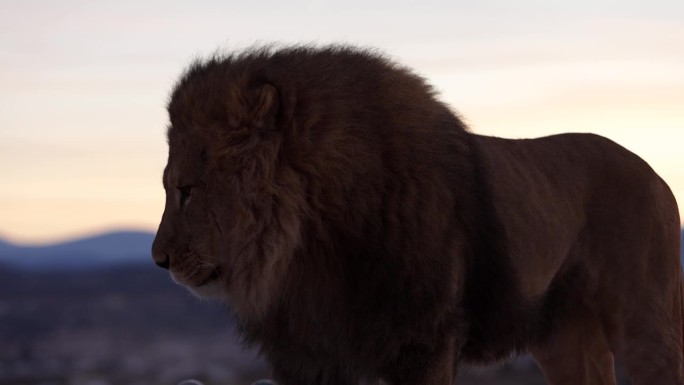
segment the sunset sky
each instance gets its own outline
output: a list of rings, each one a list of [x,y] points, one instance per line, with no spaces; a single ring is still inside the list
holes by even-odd
[[[512,138],[540,136],[569,131],[597,133],[611,138],[644,158],[667,181],[684,207],[684,1],[577,0],[573,1],[421,1],[417,2],[381,1],[167,1],[29,0],[0,2],[0,238],[19,243],[43,243],[105,230],[127,228],[155,230],[164,206],[161,175],[166,159],[165,129],[167,122],[165,103],[175,79],[193,58],[260,43],[349,43],[379,48],[423,76],[440,91],[443,99],[462,115],[474,132]]]

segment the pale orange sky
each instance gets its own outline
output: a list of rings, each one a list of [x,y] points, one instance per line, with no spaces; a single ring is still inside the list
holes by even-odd
[[[424,76],[478,133],[507,137],[534,137],[569,131],[598,133],[617,141],[647,160],[669,184],[684,207],[684,1],[575,1],[569,4],[545,1],[483,1],[468,5],[426,1],[410,6],[394,1],[363,2],[354,0],[336,3],[322,1],[260,2],[258,6],[233,1],[117,1],[77,0],[49,2],[30,0],[0,4],[0,237],[17,242],[45,242],[115,228],[155,229],[163,208],[163,191],[160,181],[166,155],[164,132],[166,124],[165,101],[175,79],[192,58],[259,42],[342,42],[378,47]]]

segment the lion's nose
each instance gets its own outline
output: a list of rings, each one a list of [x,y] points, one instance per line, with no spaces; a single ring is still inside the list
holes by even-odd
[[[169,264],[170,266],[169,260],[170,260],[166,254],[165,257],[165,258],[161,260],[156,258],[154,258],[155,264],[160,267],[165,269],[169,269]]]
[[[160,242],[155,239],[155,240],[152,246],[152,256],[155,263],[158,266],[165,269],[169,269],[170,263],[170,258],[169,254],[164,251],[160,246]]]

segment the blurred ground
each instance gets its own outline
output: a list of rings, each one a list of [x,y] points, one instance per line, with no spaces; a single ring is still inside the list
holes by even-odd
[[[194,378],[208,385],[243,385],[268,376],[267,367],[254,350],[246,351],[240,346],[229,311],[221,305],[214,303],[203,303],[172,283],[165,272],[153,267],[126,266],[99,271],[36,273],[21,273],[0,269],[0,385],[175,385],[185,379]],[[531,360],[525,358],[492,368],[463,368],[458,385],[530,385],[545,384],[542,375]]]

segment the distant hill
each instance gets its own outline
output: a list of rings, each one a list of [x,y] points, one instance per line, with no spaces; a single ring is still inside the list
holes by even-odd
[[[50,245],[40,246],[18,246],[0,240],[0,265],[26,270],[63,270],[85,269],[122,264],[139,263],[151,263],[150,250],[155,235],[147,232],[131,231],[118,231]]]
[[[11,246],[10,244],[6,242],[1,239],[0,240],[0,250],[4,249],[3,248]]]

